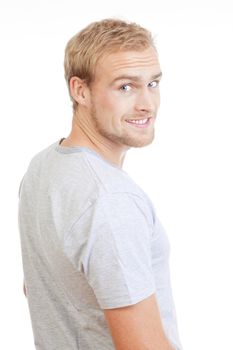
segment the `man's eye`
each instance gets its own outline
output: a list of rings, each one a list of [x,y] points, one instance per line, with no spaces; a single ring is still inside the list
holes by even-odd
[[[155,88],[159,85],[159,81],[153,81],[148,84],[148,85],[153,88]]]
[[[126,84],[122,85],[120,89],[124,91],[130,91],[131,89],[130,85],[129,84]]]

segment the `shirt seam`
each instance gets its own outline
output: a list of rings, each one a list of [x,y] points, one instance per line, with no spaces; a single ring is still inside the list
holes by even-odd
[[[143,202],[147,202],[143,199],[143,197],[135,193],[126,191],[121,191],[111,192],[106,190],[104,193],[99,194],[97,198],[96,198],[92,201],[90,201],[90,205],[77,217],[71,225],[67,232],[64,236],[63,240],[64,244],[68,238],[69,240],[70,235],[71,235],[74,228],[78,223],[81,218],[85,215],[88,210],[90,210],[97,201],[102,199],[103,197],[111,195],[117,195],[124,194],[128,196],[132,196],[140,198]]]

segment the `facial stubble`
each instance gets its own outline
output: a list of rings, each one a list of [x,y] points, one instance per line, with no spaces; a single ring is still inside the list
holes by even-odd
[[[123,145],[127,147],[133,147],[137,148],[146,146],[152,143],[154,139],[154,126],[147,126],[151,129],[144,134],[145,129],[141,129],[135,130],[132,128],[138,128],[135,126],[131,126],[127,125],[127,130],[122,128],[121,134],[118,130],[114,133],[108,131],[107,129],[99,119],[96,106],[92,100],[90,115],[90,119],[91,117],[96,132],[102,137],[116,144]],[[124,119],[123,123],[127,123]]]

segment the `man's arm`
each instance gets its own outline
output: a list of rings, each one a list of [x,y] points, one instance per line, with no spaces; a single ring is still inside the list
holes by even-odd
[[[104,312],[112,337],[114,343],[117,350],[175,350],[171,345],[166,337],[164,332],[156,299],[155,294],[154,294],[138,303],[130,306],[112,309],[105,309]]]

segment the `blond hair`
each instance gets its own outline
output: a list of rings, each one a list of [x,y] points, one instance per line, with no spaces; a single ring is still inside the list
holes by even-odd
[[[70,97],[73,102],[73,110],[75,111],[77,103],[72,97],[70,91],[69,85],[71,77],[76,76],[83,80],[88,84],[94,81],[96,64],[101,57],[108,53],[116,52],[117,51],[136,50],[140,51],[151,46],[155,47],[153,37],[149,31],[135,23],[128,23],[122,20],[116,19],[105,19],[100,21],[91,23],[86,27],[71,38],[68,42],[65,49],[65,57],[64,61],[65,77],[68,86]]]

